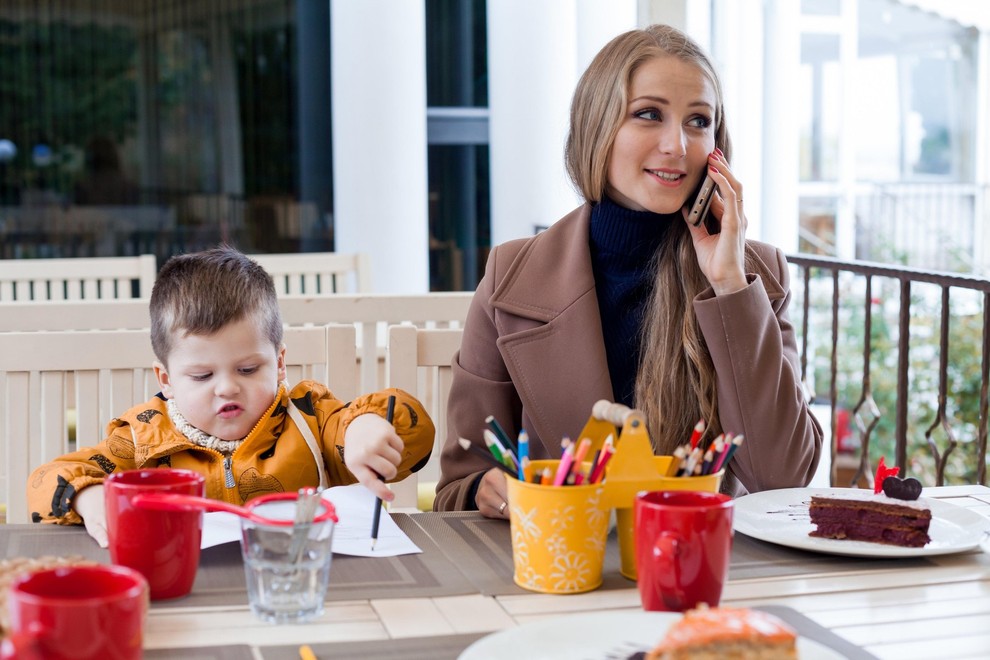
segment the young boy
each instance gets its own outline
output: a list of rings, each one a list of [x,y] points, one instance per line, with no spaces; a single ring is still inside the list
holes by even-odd
[[[306,486],[350,484],[359,481],[387,502],[394,498],[379,478],[400,480],[421,466],[430,455],[435,429],[427,413],[415,398],[398,389],[364,395],[347,404],[335,398],[325,386],[305,380],[290,389],[286,382],[282,320],[272,279],[262,267],[231,247],[221,247],[169,259],[158,276],[150,300],[152,346],[157,358],[153,365],[161,390],[151,401],[136,406],[108,424],[107,438],[96,447],[82,448],[35,469],[28,483],[28,499],[33,521],[62,524],[85,524],[90,535],[105,548],[107,541],[102,482],[113,471],[159,466],[191,469],[206,475],[206,496],[239,504],[270,492],[290,492]],[[392,425],[385,421],[388,395],[396,395]]]

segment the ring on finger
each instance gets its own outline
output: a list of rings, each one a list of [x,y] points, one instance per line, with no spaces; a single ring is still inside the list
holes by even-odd
[[[501,505],[499,506],[498,511],[499,515],[503,515],[504,511],[507,506],[507,502],[503,501]]]

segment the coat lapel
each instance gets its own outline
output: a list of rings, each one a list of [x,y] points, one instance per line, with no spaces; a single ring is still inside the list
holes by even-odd
[[[589,246],[590,207],[583,206],[559,221],[524,246],[515,259],[491,299],[500,336],[498,345],[532,426],[528,431],[543,441],[549,455],[560,456],[559,440],[565,435],[574,438],[585,424],[596,400],[613,398],[604,345]]]

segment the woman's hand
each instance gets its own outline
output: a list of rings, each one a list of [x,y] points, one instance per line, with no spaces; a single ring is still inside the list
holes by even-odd
[[[743,200],[742,185],[736,180],[720,150],[716,149],[709,157],[708,173],[716,183],[718,192],[712,202],[710,212],[719,219],[721,230],[719,234],[709,234],[703,222],[697,228],[688,223],[701,270],[708,279],[717,295],[722,295],[740,290],[746,286],[744,263],[745,232],[747,224],[742,205]],[[690,207],[685,207],[683,213],[686,221]]]
[[[505,472],[497,468],[493,468],[484,474],[479,484],[475,499],[478,510],[486,517],[507,519],[509,518],[507,489]]]
[[[397,467],[401,461],[404,444],[392,425],[380,416],[370,413],[366,413],[354,418],[348,426],[344,436],[344,461],[346,466],[355,477],[378,497],[385,501],[392,502],[394,495],[381,480],[391,480],[398,474]]]

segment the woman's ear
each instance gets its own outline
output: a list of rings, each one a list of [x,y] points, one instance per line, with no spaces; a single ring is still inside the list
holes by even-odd
[[[171,399],[174,395],[172,389],[168,372],[166,366],[157,360],[153,362],[153,368],[162,394],[167,398]]]

